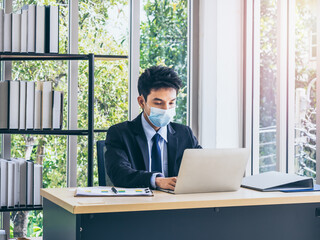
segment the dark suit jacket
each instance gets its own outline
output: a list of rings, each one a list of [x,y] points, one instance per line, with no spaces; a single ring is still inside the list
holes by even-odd
[[[107,150],[105,154],[105,162],[107,173],[114,185],[121,187],[151,187],[150,180],[153,173],[148,171],[149,161],[148,145],[141,121],[142,114],[141,114],[132,121],[127,121],[110,127],[107,134],[106,143]],[[168,130],[167,135],[168,167],[168,177],[177,176],[179,170],[182,157],[184,150],[188,148],[201,148],[191,129],[187,126],[175,123],[170,123],[167,127]]]

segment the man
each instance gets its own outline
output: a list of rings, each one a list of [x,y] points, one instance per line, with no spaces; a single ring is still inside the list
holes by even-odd
[[[176,99],[177,95],[182,83],[176,72],[173,69],[161,66],[155,66],[148,69],[139,77],[138,84],[139,97],[137,98],[139,106],[144,110],[139,116],[132,121],[127,121],[113,126],[109,128],[106,140],[106,146],[107,150],[105,156],[106,166],[108,175],[115,186],[124,187],[145,187],[169,189],[174,190],[181,161],[184,150],[188,148],[201,148],[191,129],[187,126],[171,122],[175,115]]]

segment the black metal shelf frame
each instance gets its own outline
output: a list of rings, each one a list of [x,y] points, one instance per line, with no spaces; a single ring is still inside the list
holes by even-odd
[[[22,134],[39,135],[88,135],[88,130],[16,130],[10,129],[12,130],[0,130],[0,134]]]
[[[21,130],[15,129],[5,130],[1,129],[0,132],[0,134],[15,134],[28,135],[26,134],[33,135],[70,135],[81,136],[88,135],[88,131],[87,129],[71,130]],[[106,129],[94,129],[94,133],[107,133],[108,130]]]
[[[4,212],[21,211],[26,211],[39,210],[43,210],[43,206],[39,205],[41,206],[27,206],[11,207],[4,207],[0,208],[0,212]]]
[[[36,61],[59,60],[88,60],[88,125],[88,130],[0,130],[0,134],[22,134],[55,135],[87,135],[88,137],[88,186],[93,186],[93,170],[94,136],[94,132],[107,132],[107,130],[94,130],[94,64],[95,60],[111,61],[128,59],[128,56],[120,55],[95,55],[91,53],[89,54],[52,54],[30,53],[18,53],[0,52],[0,61],[27,61],[31,60]],[[13,208],[8,208],[7,212],[8,211],[17,211]],[[3,211],[7,211],[0,208],[0,212]]]
[[[90,54],[58,54],[50,53],[46,54],[38,53],[18,53],[0,52],[0,61],[27,61],[31,60],[35,61],[48,60],[89,60],[90,56]],[[93,53],[95,61],[96,60],[112,61],[119,60],[123,60],[128,59],[128,56],[124,55],[94,55]]]

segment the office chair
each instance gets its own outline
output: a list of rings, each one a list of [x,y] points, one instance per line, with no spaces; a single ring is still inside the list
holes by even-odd
[[[108,176],[106,172],[105,161],[105,155],[106,149],[105,140],[101,140],[96,142],[97,152],[98,170],[98,176],[99,186],[113,186],[113,184]]]

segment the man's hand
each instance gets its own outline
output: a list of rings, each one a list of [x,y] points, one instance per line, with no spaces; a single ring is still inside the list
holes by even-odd
[[[163,178],[165,177],[156,177],[155,182],[157,187],[164,189],[167,189],[174,190],[175,188],[177,177]]]

